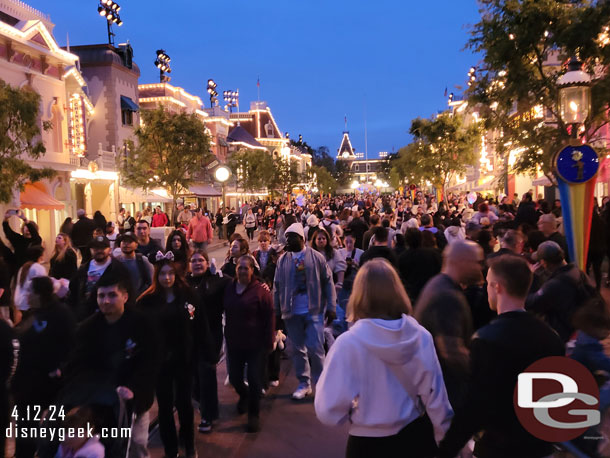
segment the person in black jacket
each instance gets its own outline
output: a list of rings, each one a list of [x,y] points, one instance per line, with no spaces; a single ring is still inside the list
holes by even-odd
[[[416,303],[418,296],[428,280],[440,273],[442,265],[442,257],[440,252],[437,248],[422,247],[422,232],[415,228],[409,228],[405,235],[405,239],[408,249],[399,256],[398,261],[398,269],[406,290],[412,303]]]
[[[196,292],[189,286],[181,275],[180,267],[170,259],[164,258],[156,262],[152,286],[139,297],[137,306],[153,320],[156,335],[161,342],[161,351],[159,359],[161,366],[156,385],[160,434],[167,457],[178,457],[178,441],[173,409],[176,407],[180,424],[180,437],[183,442],[187,457],[195,457],[194,430],[194,415],[191,399],[193,376],[192,369],[196,354],[195,355],[196,342],[208,343],[207,336],[196,337],[197,332],[201,330],[205,332],[207,320],[206,314],[197,309],[200,301]],[[199,348],[205,354],[209,354],[210,348]]]
[[[371,259],[378,257],[382,257],[388,260],[392,265],[396,267],[398,262],[395,253],[387,246],[388,242],[388,229],[381,226],[373,227],[371,238],[375,237],[373,243],[361,256],[360,261],[360,266],[364,265],[364,263]]]
[[[515,223],[517,227],[523,224],[526,224],[532,228],[536,227],[538,217],[531,193],[527,193],[523,195],[523,198],[517,210],[517,213],[515,217]]]
[[[84,209],[78,209],[77,214],[78,220],[73,224],[71,237],[74,244],[80,251],[82,258],[82,263],[88,262],[91,258],[91,253],[89,249],[89,244],[93,238],[93,232],[96,227],[95,221],[87,217]]]
[[[50,261],[50,265],[49,276],[57,279],[64,278],[70,280],[75,274],[77,270],[77,256],[72,246],[69,236],[63,233],[59,233],[56,238],[54,251]]]
[[[19,412],[26,412],[27,406],[36,405],[41,406],[42,410],[53,404],[63,381],[62,374],[70,352],[74,346],[76,323],[69,309],[60,302],[53,292],[53,280],[49,277],[36,277],[32,279],[31,293],[28,300],[32,313],[16,327],[17,334],[20,344],[20,358],[12,384],[13,398]],[[36,451],[36,439],[16,438],[16,457],[33,457]],[[36,420],[18,422],[18,427],[35,428],[37,424]]]
[[[465,404],[456,410],[451,426],[440,444],[438,456],[445,458],[454,457],[472,436],[478,436],[473,454],[481,458],[506,458],[521,457],[536,458],[550,456],[553,452],[552,444],[541,440],[528,433],[521,425],[515,413],[513,396],[518,377],[529,365],[542,358],[552,356],[564,356],[565,350],[562,341],[550,327],[524,310],[525,300],[533,277],[526,261],[516,256],[504,255],[492,260],[487,279],[490,308],[498,312],[498,317],[477,331],[471,342],[471,376],[468,386]]]
[[[100,311],[81,323],[77,332],[75,349],[66,370],[68,380],[60,398],[66,406],[93,405],[97,411],[107,414],[103,418],[115,427],[116,418],[110,407],[116,407],[117,396],[129,403],[136,416],[132,429],[130,456],[147,456],[146,450],[148,438],[149,410],[153,404],[155,381],[158,370],[158,347],[154,328],[149,317],[134,308],[130,293],[129,276],[114,272],[103,276],[98,282],[96,293],[96,301]],[[106,445],[106,457],[116,456],[118,441],[110,439]]]
[[[11,244],[13,249],[15,263],[14,270],[16,273],[25,262],[26,256],[26,251],[29,246],[38,245],[43,243],[38,231],[38,226],[33,222],[28,220],[20,209],[16,215],[23,220],[22,235],[12,230],[9,223],[9,218],[12,216],[9,210],[4,214],[3,229],[6,237]]]
[[[68,298],[67,302],[79,323],[91,315],[97,310],[96,289],[97,282],[107,275],[113,273],[126,278],[130,278],[130,274],[120,261],[110,258],[110,242],[105,236],[97,236],[90,244],[90,250],[94,258],[82,264],[70,281]]]
[[[211,358],[207,358],[205,354],[199,352],[198,357],[199,397],[201,421],[198,428],[201,433],[211,431],[213,423],[219,417],[219,406],[216,370],[222,348],[223,336],[223,328],[222,317],[224,309],[223,302],[224,287],[231,281],[228,277],[221,277],[211,272],[209,268],[209,258],[207,252],[200,250],[195,250],[190,259],[190,272],[187,277],[187,281],[201,298],[201,311],[206,314],[209,327],[212,346],[211,351]]]
[[[10,424],[9,382],[15,370],[19,355],[19,343],[14,334],[14,331],[6,321],[0,318],[0,432],[0,458],[5,458],[6,440],[6,436],[5,432]]]

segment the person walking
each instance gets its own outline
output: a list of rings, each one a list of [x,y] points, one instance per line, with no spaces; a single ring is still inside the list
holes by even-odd
[[[187,457],[191,458],[196,456],[194,440],[194,415],[191,401],[196,325],[195,321],[199,299],[180,274],[180,268],[174,263],[170,252],[167,256],[159,253],[154,272],[152,286],[138,298],[137,306],[152,319],[156,334],[161,344],[160,362],[161,366],[156,385],[156,393],[159,412],[159,427],[166,457],[177,457],[179,444],[174,417],[174,406],[177,408],[180,425],[180,437],[184,445]]]
[[[472,314],[462,286],[483,283],[482,264],[484,260],[483,251],[476,243],[469,241],[456,241],[447,247],[444,253],[442,272],[429,280],[421,292],[415,307],[415,317],[433,336],[450,401],[454,409],[462,405],[465,393],[465,386],[469,372],[469,344],[473,333]]]
[[[152,215],[152,220],[151,227],[164,227],[168,225],[169,221],[167,216],[162,210],[160,206],[155,207],[155,212],[153,216]]]
[[[13,249],[15,264],[15,271],[19,269],[25,262],[25,254],[28,247],[36,245],[42,245],[42,240],[39,234],[37,225],[33,222],[27,219],[21,210],[19,210],[14,214],[23,221],[21,233],[14,232],[10,225],[9,220],[13,214],[10,210],[5,213],[3,223],[3,230],[7,240],[11,243]]]
[[[220,360],[223,342],[223,315],[224,309],[223,300],[225,287],[232,280],[227,277],[223,277],[211,272],[208,253],[202,250],[195,250],[190,257],[190,271],[186,278],[188,283],[201,298],[201,312],[206,315],[210,333],[211,347],[209,356],[199,352],[197,356],[200,413],[201,419],[198,430],[203,433],[211,431],[215,420],[219,418],[219,406],[217,382],[217,366]]]
[[[244,219],[244,224],[247,234],[249,241],[253,241],[254,237],[254,233],[256,229],[257,222],[256,217],[253,213],[252,208],[248,209],[247,213]]]
[[[324,360],[324,338],[323,331],[325,318],[329,326],[336,317],[336,294],[331,271],[323,255],[311,248],[305,246],[303,227],[300,223],[294,223],[285,230],[287,242],[286,251],[279,259],[274,280],[274,303],[277,314],[281,314],[294,347],[293,359],[296,375],[299,381],[299,386],[292,395],[293,400],[301,400],[312,394],[312,385],[316,384],[322,371]]]
[[[514,405],[514,394],[518,376],[531,364],[545,357],[565,355],[565,348],[559,336],[547,325],[529,313],[525,312],[525,302],[532,280],[532,274],[526,260],[513,255],[504,255],[491,260],[487,276],[487,286],[490,308],[498,313],[497,318],[477,331],[471,342],[470,367],[472,376],[469,380],[465,402],[457,409],[449,430],[440,445],[438,456],[442,458],[454,458],[472,436],[477,437],[473,455],[482,458],[503,458],[524,457],[539,458],[551,456],[554,450],[551,443],[538,439],[524,429],[517,417]]]
[[[347,458],[376,456],[391,457],[433,457],[440,441],[448,429],[453,412],[449,403],[432,337],[411,315],[411,304],[394,267],[384,258],[371,260],[362,266],[357,275],[348,305],[348,320],[354,323],[350,330],[339,336],[330,350],[318,385],[314,404],[317,417],[325,424],[332,426],[349,422],[350,429],[346,453]]]
[[[208,244],[212,241],[213,233],[210,221],[207,216],[203,215],[201,209],[197,208],[192,219],[190,220],[187,231],[187,240],[192,241],[194,249],[200,249],[207,250]]]
[[[274,329],[274,310],[270,292],[254,276],[254,260],[252,256],[245,255],[238,258],[236,279],[226,287],[223,300],[226,317],[225,336],[228,354],[229,379],[239,396],[237,407],[238,413],[248,413],[247,432],[257,432],[260,428],[259,418],[261,393],[263,388],[262,379],[268,354],[272,351],[275,336]],[[247,366],[248,387],[244,383],[244,367]]]

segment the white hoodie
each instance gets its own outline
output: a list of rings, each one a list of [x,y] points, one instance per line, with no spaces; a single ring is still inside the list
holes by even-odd
[[[349,420],[351,424],[349,435],[369,437],[384,437],[393,435],[420,416],[413,399],[407,393],[390,366],[394,366],[394,371],[402,373],[411,380],[411,385],[417,392],[434,427],[434,433],[437,444],[443,438],[450,425],[453,412],[447,396],[442,374],[431,335],[412,317],[403,314],[400,320],[361,319],[337,339],[327,355],[322,374],[316,387],[315,408],[318,419],[326,425],[335,426]]]

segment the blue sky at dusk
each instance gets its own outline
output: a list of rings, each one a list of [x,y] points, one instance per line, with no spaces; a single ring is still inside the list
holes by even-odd
[[[289,132],[294,139],[301,133],[311,146],[328,146],[333,156],[340,144],[346,114],[353,145],[359,153],[365,150],[364,120],[366,108],[369,157],[377,156],[377,152],[397,150],[409,142],[408,129],[412,118],[419,116],[427,117],[446,107],[445,89],[456,92],[454,85],[463,85],[469,68],[477,59],[462,48],[468,39],[468,25],[479,21],[476,0],[389,1],[295,0],[253,2],[244,0],[202,1],[119,0],[123,27],[115,27],[117,43],[129,40],[134,49],[135,59],[141,70],[140,83],[158,82],[159,72],[153,65],[156,49],[164,48],[171,58],[171,83],[201,97],[208,108],[210,102],[204,89],[209,77],[218,83],[218,92],[239,88],[241,109],[246,111],[251,101],[257,99],[257,78],[260,77],[261,100],[267,101],[281,130]],[[105,20],[98,15],[96,0],[25,0],[28,4],[48,14],[56,25],[54,34],[60,45],[65,45],[68,32],[71,45],[103,43],[107,40]]]

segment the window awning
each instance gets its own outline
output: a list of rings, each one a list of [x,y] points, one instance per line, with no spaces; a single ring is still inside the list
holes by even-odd
[[[139,111],[139,107],[131,98],[124,96],[120,96],[121,102],[121,110],[126,111]]]
[[[29,208],[27,209],[48,210],[62,210],[65,208],[64,204],[38,188],[31,184],[26,184],[24,191],[20,193],[21,209]]]
[[[207,185],[199,184],[201,185],[193,185],[189,186],[188,190],[183,194],[188,195],[194,195],[197,197],[219,197],[223,194],[218,190],[211,186]]]

